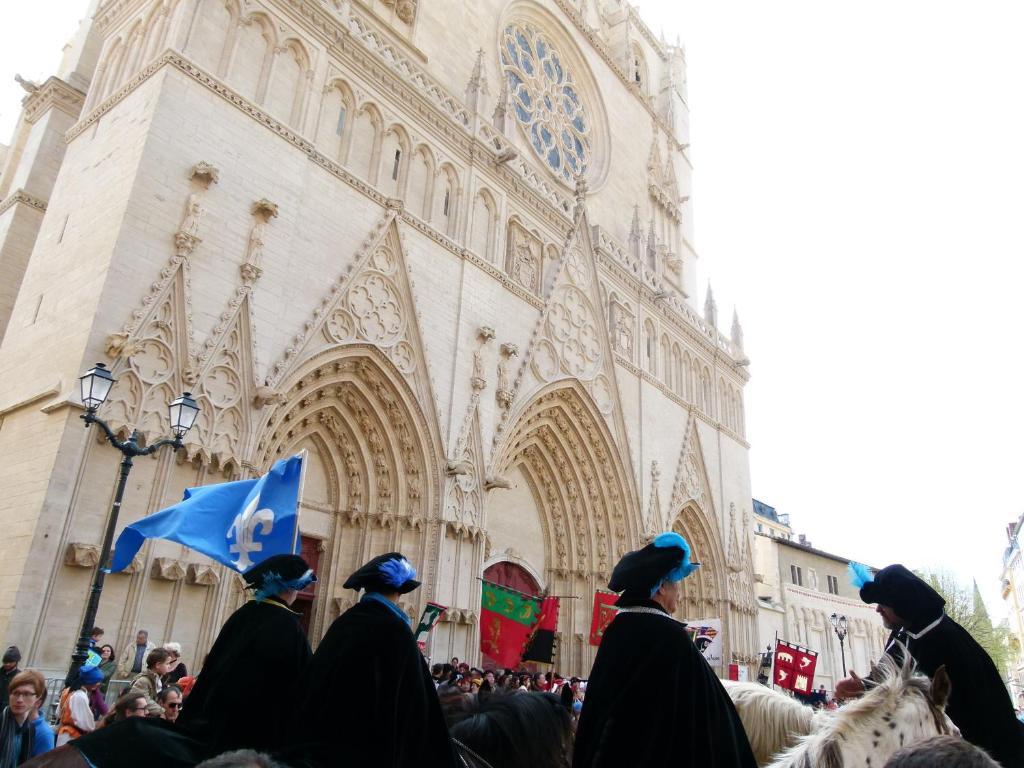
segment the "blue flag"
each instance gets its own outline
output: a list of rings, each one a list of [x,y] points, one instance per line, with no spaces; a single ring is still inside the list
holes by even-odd
[[[111,572],[121,571],[128,566],[146,539],[159,538],[180,543],[240,572],[274,555],[292,553],[298,539],[296,529],[298,522],[297,508],[303,458],[297,455],[276,462],[268,473],[259,478],[243,480],[186,489],[181,502],[126,527],[117,539]]]

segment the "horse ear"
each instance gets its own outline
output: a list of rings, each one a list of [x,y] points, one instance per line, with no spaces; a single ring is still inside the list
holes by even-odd
[[[945,665],[940,665],[936,671],[933,677],[931,689],[931,698],[933,703],[940,708],[945,707],[948,701],[951,689],[951,683]]]

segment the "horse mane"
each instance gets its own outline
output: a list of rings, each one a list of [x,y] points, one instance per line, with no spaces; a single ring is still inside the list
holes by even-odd
[[[822,727],[779,756],[773,766],[792,766],[822,768],[843,768],[842,744],[852,742],[859,736],[863,736],[865,720],[878,716],[884,719],[893,716],[908,691],[915,690],[923,694],[926,701],[930,701],[931,682],[926,676],[917,674],[915,662],[909,653],[905,652],[902,664],[885,654],[873,670],[874,685],[868,688],[864,695],[843,705]]]
[[[800,737],[810,734],[817,720],[830,715],[820,713],[792,698],[757,683],[722,681],[739,714],[755,757],[760,766],[769,763],[774,755],[796,744]]]

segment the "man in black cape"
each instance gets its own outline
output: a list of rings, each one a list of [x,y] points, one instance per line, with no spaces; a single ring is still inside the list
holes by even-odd
[[[663,533],[642,549],[626,554],[613,570],[609,588],[622,593],[616,604],[620,610],[605,632],[587,686],[575,744],[573,768],[663,768],[699,763],[710,768],[756,768],[756,763],[738,715],[725,690],[685,630],[685,625],[672,617],[680,598],[679,582],[700,565],[690,562],[690,547],[679,533]]]
[[[854,585],[859,587],[861,599],[867,603],[875,603],[886,628],[892,630],[885,652],[900,661],[902,656],[901,642],[916,662],[920,671],[932,678],[940,666],[944,665],[952,686],[945,713],[959,728],[964,739],[984,749],[1005,768],[1024,768],[1024,724],[1017,720],[1006,688],[990,656],[968,632],[944,613],[945,600],[928,584],[902,565],[896,564],[883,568],[873,576],[865,566],[851,563]],[[836,687],[837,696],[849,698],[865,691],[864,681],[854,674],[851,678],[839,682]]]
[[[293,688],[308,666],[311,656],[310,645],[298,621],[299,615],[290,608],[298,592],[317,579],[303,558],[296,555],[276,555],[252,567],[243,574],[248,589],[254,590],[254,599],[237,610],[224,625],[207,657],[194,686],[187,698],[177,722],[187,732],[207,745],[212,755],[243,748],[271,751],[284,746],[285,724],[277,707],[260,705],[269,697],[278,702],[291,700]]]
[[[318,647],[303,679],[290,730],[291,749],[282,755],[291,765],[344,768],[455,768],[454,755],[430,672],[416,644],[408,616],[397,606],[398,597],[419,587],[415,570],[399,552],[391,552],[372,559],[349,577],[343,588],[366,591],[360,601],[335,620]]]

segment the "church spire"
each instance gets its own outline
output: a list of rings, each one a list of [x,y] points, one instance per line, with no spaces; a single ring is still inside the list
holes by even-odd
[[[714,299],[712,288],[709,281],[706,294],[706,298],[704,310],[704,318],[706,323],[717,329],[717,306]]]
[[[735,307],[734,308],[731,331],[731,340],[738,350],[743,350],[743,331],[738,317],[738,313]]]
[[[484,107],[483,96],[489,96],[489,92],[484,65],[484,52],[481,47],[477,53],[476,61],[466,88],[466,104],[473,113],[478,112]]]
[[[501,86],[492,118],[492,124],[496,130],[507,138],[512,138],[514,116],[513,116],[510,91],[508,85],[508,78],[502,75],[501,82]]]
[[[632,256],[639,261],[641,257],[643,238],[639,216],[639,205],[635,204],[633,214],[628,240]]]

